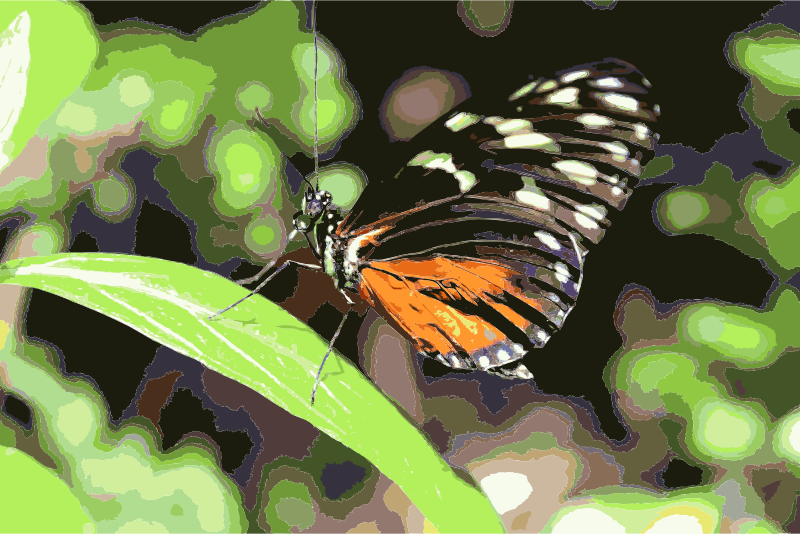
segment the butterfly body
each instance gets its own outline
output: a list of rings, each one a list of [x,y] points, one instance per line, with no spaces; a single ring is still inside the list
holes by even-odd
[[[357,294],[408,338],[420,352],[454,369],[479,369],[512,378],[532,378],[532,374],[519,360],[533,349],[542,347],[561,328],[575,305],[583,280],[585,256],[610,227],[609,211],[623,209],[642,166],[652,155],[655,139],[643,122],[653,122],[660,110],[643,100],[650,83],[632,65],[614,59],[565,70],[554,79],[533,81],[512,95],[503,116],[481,115],[457,110],[428,128],[409,145],[416,155],[397,173],[367,186],[352,210],[342,215],[328,192],[308,188],[302,211],[295,215],[295,229],[316,239],[312,248],[339,292]]]

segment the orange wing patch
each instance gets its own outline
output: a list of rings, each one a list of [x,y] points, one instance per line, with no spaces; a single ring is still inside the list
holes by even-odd
[[[511,340],[495,323],[502,323],[505,331],[512,329],[541,345],[550,335],[520,313],[519,306],[513,307],[503,300],[510,296],[543,316],[554,304],[547,299],[531,297],[510,282],[521,274],[500,263],[439,257],[422,259],[407,259],[371,262],[361,272],[360,294],[405,332],[414,342],[419,350],[452,367],[460,368],[477,366],[484,370],[505,365],[522,357],[526,352],[522,345]],[[512,371],[503,368],[498,370],[505,374],[530,378],[530,373],[522,364]]]

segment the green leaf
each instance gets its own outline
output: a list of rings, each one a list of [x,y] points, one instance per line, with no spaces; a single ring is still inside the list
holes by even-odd
[[[294,415],[305,420],[368,459],[398,485],[440,532],[504,532],[503,524],[484,494],[458,477],[415,427],[399,413],[397,407],[344,358],[333,352],[325,367],[315,406],[309,401],[317,370],[327,349],[327,342],[275,304],[257,295],[210,321],[207,317],[246,295],[248,290],[218,275],[178,263],[147,257],[106,254],[72,254],[16,259],[0,266],[0,283],[14,284],[48,291],[116,319],[177,352],[196,359],[209,368],[252,388]]]
[[[97,56],[99,39],[89,16],[83,6],[76,3],[58,2],[30,2],[9,1],[0,3],[0,88],[0,171],[20,154],[41,123],[53,113],[65,98],[75,91],[86,78]]]
[[[11,159],[6,152],[10,153],[12,149],[6,149],[6,145],[10,142],[12,132],[19,118],[19,114],[25,99],[30,57],[29,37],[30,33],[30,15],[25,11],[18,15],[0,35],[0,78],[2,82],[0,86],[0,102],[4,102],[0,108],[0,117],[4,118],[5,125],[0,130],[0,169],[4,168]]]
[[[0,470],[3,474],[3,478],[11,483],[0,484],[0,500],[3,504],[3,512],[0,524],[0,532],[94,532],[96,527],[83,509],[77,497],[72,494],[69,487],[51,470],[21,451],[0,445]],[[31,503],[47,502],[48,513],[30,513],[38,509]]]

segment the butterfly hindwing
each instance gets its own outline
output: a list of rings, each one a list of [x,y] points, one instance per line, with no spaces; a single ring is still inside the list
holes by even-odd
[[[486,264],[478,266],[472,261],[439,257],[426,260],[418,259],[397,260],[389,262],[376,262],[362,272],[362,295],[371,300],[377,309],[385,309],[423,352],[454,368],[463,369],[479,365],[483,370],[517,360],[529,347],[525,333],[545,339],[550,335],[517,312],[509,299],[519,300],[517,308],[528,309],[531,305],[542,307],[535,299],[529,298],[524,302],[485,279],[493,271],[504,280],[507,274],[501,265]],[[479,275],[472,271],[477,267]]]
[[[600,241],[610,225],[609,214],[624,207],[644,163],[651,158],[655,140],[645,122],[653,122],[660,110],[648,99],[649,82],[631,65],[614,59],[565,70],[555,78],[534,80],[511,95],[504,116],[476,114],[465,105],[428,128],[411,142],[413,157],[398,173],[368,186],[359,201],[338,228],[337,235],[351,243],[348,252],[359,260],[361,294],[395,321],[415,343],[418,349],[448,365],[498,369],[509,375],[508,366],[532,348],[542,346],[560,327],[577,300],[587,250]]]

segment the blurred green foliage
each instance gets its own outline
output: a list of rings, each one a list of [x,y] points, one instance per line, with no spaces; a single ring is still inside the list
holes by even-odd
[[[93,534],[98,531],[89,516],[81,507],[81,503],[64,483],[48,469],[26,454],[16,449],[0,445],[0,471],[3,475],[4,482],[0,486],[0,500],[3,504],[2,528],[10,532],[62,532],[66,534]],[[7,429],[0,426],[0,434],[5,442]],[[43,503],[47,506],[48,514],[41,513]]]

